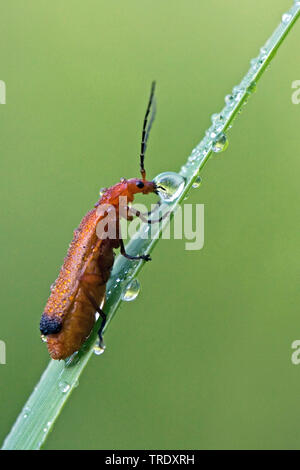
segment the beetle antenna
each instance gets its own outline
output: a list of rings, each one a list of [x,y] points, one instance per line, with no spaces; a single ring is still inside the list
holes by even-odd
[[[141,143],[140,164],[140,169],[143,180],[146,178],[146,174],[144,166],[144,160],[147,144],[148,137],[155,117],[156,111],[156,102],[154,94],[156,82],[152,81],[150,96],[143,124],[142,139]],[[151,109],[152,105],[152,109],[150,117],[149,122],[148,121],[149,114]]]

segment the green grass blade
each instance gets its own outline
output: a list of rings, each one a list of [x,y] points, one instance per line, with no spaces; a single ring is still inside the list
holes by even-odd
[[[93,353],[93,349],[101,321],[99,319],[89,338],[81,350],[67,361],[51,361],[42,376],[4,442],[2,449],[40,449],[47,437],[55,421],[72,392],[77,385],[80,376]],[[175,211],[179,204],[183,202],[201,169],[210,157],[214,145],[231,126],[233,121],[254,90],[259,80],[287,35],[300,15],[300,2],[295,2],[292,8],[283,16],[283,20],[261,50],[259,56],[251,61],[251,67],[239,85],[233,88],[232,92],[225,98],[226,105],[218,115],[214,115],[212,119],[213,123],[200,143],[193,151],[186,163],[181,169],[179,174],[185,179],[185,185],[179,197],[174,201],[168,204],[162,203],[162,211]],[[116,261],[107,288],[107,300],[104,308],[108,316],[107,328],[122,300],[122,294],[126,286],[137,274],[145,263],[139,262],[133,262],[119,256]],[[156,238],[148,239],[144,236],[149,226],[144,224],[127,246],[128,253],[151,253],[168,221],[166,218],[162,223],[151,226]]]

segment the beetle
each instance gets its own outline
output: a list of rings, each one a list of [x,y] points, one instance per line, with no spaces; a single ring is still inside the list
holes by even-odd
[[[128,221],[133,219],[132,210],[127,206],[122,208],[118,201],[124,196],[130,204],[134,199],[134,195],[140,193],[145,194],[154,193],[158,194],[158,189],[164,189],[153,181],[146,180],[146,173],[144,165],[144,159],[150,130],[156,114],[155,94],[155,82],[152,82],[150,96],[143,123],[140,157],[140,166],[141,178],[126,179],[122,178],[120,182],[105,190],[93,209],[87,213],[76,230],[58,277],[52,289],[40,321],[40,333],[45,336],[49,353],[52,358],[57,360],[65,359],[78,351],[90,333],[94,325],[96,311],[102,317],[102,323],[98,333],[100,345],[102,344],[102,334],[106,321],[106,315],[102,309],[105,300],[106,284],[110,276],[114,260],[114,249],[120,248],[120,253],[128,259],[150,261],[149,254],[131,255],[126,252],[120,231],[119,220],[121,216],[126,217]],[[101,236],[97,231],[97,226],[108,214],[107,205],[114,209],[113,222],[115,229],[115,236]],[[138,216],[149,223],[159,222],[162,217],[156,221],[149,219],[136,210],[134,214]]]

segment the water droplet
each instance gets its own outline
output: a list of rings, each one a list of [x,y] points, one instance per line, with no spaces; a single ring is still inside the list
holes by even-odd
[[[105,351],[106,348],[104,344],[103,343],[101,347],[99,344],[96,344],[93,349],[94,354],[98,356],[102,355]]]
[[[51,293],[55,288],[56,284],[56,280],[55,282],[51,284],[50,289]]]
[[[190,162],[194,162],[197,158],[198,156],[199,158],[199,154],[195,153],[192,154],[192,155],[188,157],[188,161]]]
[[[185,184],[184,178],[180,175],[174,172],[166,172],[162,173],[154,178],[154,182],[162,188],[158,188],[159,195],[163,201],[167,202],[171,202],[178,198],[182,192]]]
[[[192,185],[193,188],[197,188],[201,185],[202,181],[201,177],[199,176],[197,176],[193,184]]]
[[[259,68],[259,62],[257,58],[253,58],[250,62],[251,67],[254,72],[258,70]]]
[[[99,192],[100,197],[104,196],[103,195],[107,190],[107,188],[104,188],[104,187],[100,189]]]
[[[26,419],[27,419],[27,418],[31,412],[31,408],[27,406],[24,408],[23,418]]]
[[[224,123],[224,116],[220,113],[216,113],[211,116],[211,119],[214,125],[216,122],[220,123]]]
[[[206,134],[209,138],[214,139],[218,133],[217,131],[216,133],[216,130],[214,126],[213,126],[207,130],[206,133]]]
[[[59,383],[59,387],[62,393],[67,393],[70,389],[70,385],[66,382],[63,381]]]
[[[234,86],[232,90],[232,94],[235,96],[237,95],[242,91],[239,86]]]
[[[213,121],[213,131],[216,135],[220,133],[223,128],[224,124],[224,119],[222,115],[216,115],[216,116]],[[211,137],[213,137],[213,133],[211,133]]]
[[[234,103],[234,99],[233,95],[229,94],[225,96],[225,103],[228,105],[232,105]]]
[[[138,295],[140,291],[140,284],[138,280],[136,279],[134,279],[130,281],[125,288],[124,292],[122,294],[122,300],[125,301],[131,301],[135,300]]]
[[[290,19],[291,21],[292,15],[288,13],[284,13],[282,16],[282,22],[285,24],[289,23]]]
[[[236,102],[239,101],[243,94],[243,90],[238,86],[234,86],[232,90],[232,95],[234,99]]]
[[[46,335],[40,335],[40,337],[42,341],[43,342],[47,342],[47,338]]]
[[[48,430],[49,430],[52,423],[51,422],[50,420],[48,423],[47,421],[47,423],[43,430],[44,433],[48,432]]]
[[[226,150],[226,149],[228,145],[228,140],[225,134],[224,133],[220,133],[213,142],[212,148],[213,152],[218,153],[222,152],[222,151]]]
[[[260,65],[264,63],[267,58],[268,57],[266,53],[261,53],[259,57],[259,63]]]

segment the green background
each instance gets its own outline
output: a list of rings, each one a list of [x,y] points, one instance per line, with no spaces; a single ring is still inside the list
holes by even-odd
[[[153,261],[140,273],[141,293],[135,302],[122,305],[105,336],[107,351],[102,357],[93,357],[46,443],[46,449],[127,449],[299,448],[300,367],[291,364],[291,343],[299,337],[299,258],[299,176],[300,168],[299,139],[300,105],[293,105],[291,83],[300,78],[299,44],[300,24],[296,25],[231,131],[227,152],[211,159],[203,172],[203,185],[190,196],[188,203],[205,203],[205,246],[198,252],[184,251],[185,241],[160,241],[153,254]],[[151,80],[157,79],[158,114],[149,143],[146,164],[150,178],[165,170],[177,171],[210,124],[210,115],[223,107],[223,97],[237,84],[291,2],[274,0],[101,1],[17,0],[1,4],[0,79],[7,83],[7,105],[0,105],[1,170],[1,305],[0,338],[6,342],[8,364],[0,366],[0,440],[4,438],[49,360],[46,349],[40,340],[38,325],[51,283],[55,280],[75,227],[97,199],[99,188],[114,184],[121,177],[137,177],[141,127]]]

